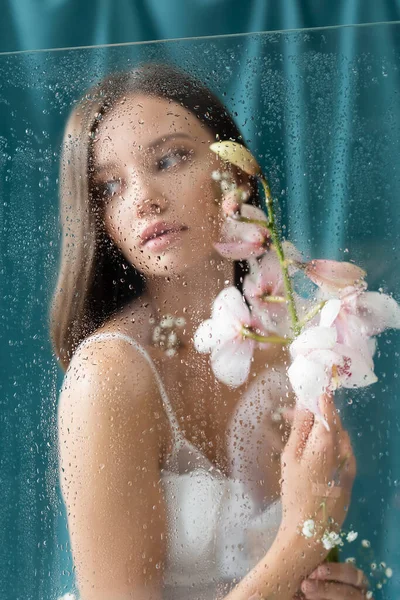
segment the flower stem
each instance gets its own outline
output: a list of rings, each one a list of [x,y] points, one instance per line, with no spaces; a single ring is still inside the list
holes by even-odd
[[[290,277],[289,278],[288,266],[285,260],[281,242],[275,220],[274,210],[272,196],[266,179],[261,174],[260,179],[264,190],[269,221],[268,226],[275,249],[277,255],[281,266],[283,277],[283,281],[286,294],[286,299],[288,304],[288,308],[292,323],[292,328],[296,336],[300,333],[301,327],[299,322],[294,299],[293,289]]]
[[[267,221],[249,218],[247,217],[239,216],[234,218],[235,221],[243,222],[258,225],[267,229],[269,229],[270,225]]]
[[[285,303],[286,301],[286,299],[285,298],[281,296],[277,296],[271,295],[270,296],[266,295],[261,297],[261,301],[267,303]]]
[[[330,549],[327,556],[326,557],[324,562],[340,563],[340,557],[339,548],[338,546],[334,546],[334,547]]]
[[[285,338],[278,336],[264,336],[256,333],[249,328],[243,327],[242,332],[243,337],[252,339],[258,342],[265,343],[272,343],[286,345],[290,344],[293,340],[289,338]]]
[[[314,306],[305,316],[299,323],[299,325],[301,328],[317,314],[323,307],[326,303],[328,301],[321,301],[321,302]]]

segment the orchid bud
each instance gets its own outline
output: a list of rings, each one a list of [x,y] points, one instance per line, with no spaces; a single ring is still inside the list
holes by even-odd
[[[222,141],[220,142],[216,142],[210,145],[210,149],[224,160],[234,165],[249,175],[256,176],[261,174],[261,169],[256,160],[248,149],[244,146],[236,142],[226,141]]]

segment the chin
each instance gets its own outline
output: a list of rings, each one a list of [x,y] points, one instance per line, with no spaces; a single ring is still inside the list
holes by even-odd
[[[202,270],[204,267],[205,261],[212,258],[211,254],[194,256],[192,251],[188,252],[183,252],[176,249],[172,249],[155,257],[150,260],[144,261],[140,270],[146,276],[154,276],[158,277],[175,276],[180,275],[200,264],[202,265]]]

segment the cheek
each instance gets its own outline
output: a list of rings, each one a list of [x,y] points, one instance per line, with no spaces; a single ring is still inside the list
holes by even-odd
[[[136,246],[135,239],[136,241],[135,231],[133,226],[131,223],[132,215],[128,208],[124,209],[123,205],[117,206],[110,206],[106,208],[104,219],[105,229],[108,234],[119,247],[122,247],[128,243],[130,247]]]

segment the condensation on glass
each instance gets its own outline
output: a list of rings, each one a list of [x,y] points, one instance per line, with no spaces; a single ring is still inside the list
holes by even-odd
[[[219,253],[225,209],[232,211],[235,184],[244,194],[245,201],[266,211],[264,192],[253,176],[225,162],[209,149],[213,142],[231,139],[248,146],[267,178],[275,205],[277,228],[307,261],[316,258],[355,262],[367,272],[368,289],[400,297],[400,277],[397,265],[399,246],[399,61],[398,24],[231,36],[135,45],[0,55],[0,188],[2,336],[1,501],[1,597],[41,600],[80,598],[160,598],[215,600],[226,597],[268,551],[281,524],[280,456],[290,430],[283,409],[294,404],[287,376],[288,354],[283,345],[243,346],[239,356],[229,349],[219,363],[194,344],[194,335],[203,321],[213,319],[201,342],[203,350],[220,331],[222,318],[234,328],[248,309],[232,295],[212,314],[213,301],[222,290],[241,290],[252,263]],[[341,562],[352,557],[373,582],[376,570],[384,573],[382,590],[374,588],[374,597],[393,598],[399,594],[399,482],[398,333],[391,330],[380,335],[374,359],[378,382],[363,389],[340,390],[336,403],[353,445],[358,467],[345,528],[358,532],[358,539],[340,548]],[[313,300],[314,289],[295,276],[302,309]],[[281,306],[271,317],[280,336],[289,334]],[[270,251],[271,239],[252,238],[254,248]],[[229,250],[239,252],[235,236]],[[233,201],[222,205],[223,194]]]

